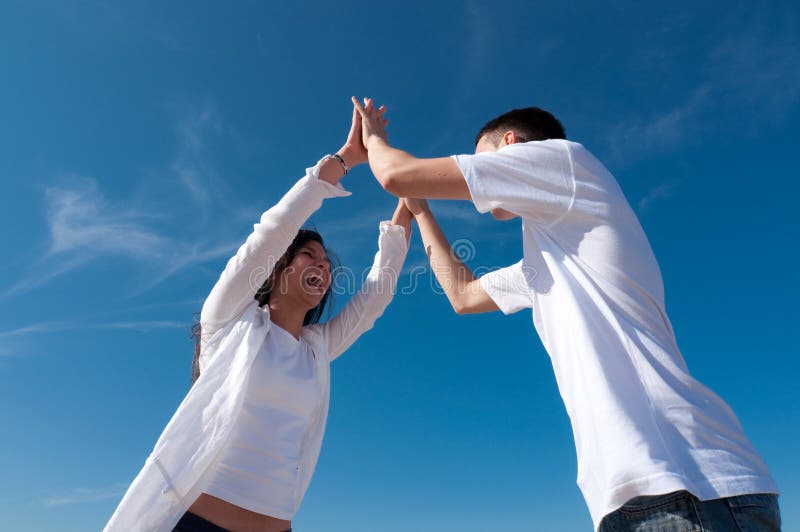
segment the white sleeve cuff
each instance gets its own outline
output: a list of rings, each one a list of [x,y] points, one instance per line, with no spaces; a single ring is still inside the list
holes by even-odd
[[[351,192],[347,191],[341,184],[340,182],[335,185],[319,179],[319,171],[322,164],[327,160],[324,156],[312,167],[306,169],[306,174],[305,179],[307,179],[309,183],[313,183],[325,193],[325,198],[350,196]]]

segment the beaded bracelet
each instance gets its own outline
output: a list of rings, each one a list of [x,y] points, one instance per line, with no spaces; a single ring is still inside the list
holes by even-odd
[[[334,154],[330,155],[330,157],[337,159],[342,166],[345,175],[349,172],[349,168],[347,164],[342,157],[338,154],[334,153]]]

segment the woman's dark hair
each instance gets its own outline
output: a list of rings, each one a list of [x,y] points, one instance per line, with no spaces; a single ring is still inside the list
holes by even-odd
[[[476,146],[484,135],[489,135],[493,141],[500,141],[499,136],[506,131],[512,131],[525,142],[552,139],[566,139],[565,131],[559,120],[549,112],[537,107],[529,107],[509,111],[487,122],[478,133],[475,140]]]
[[[294,259],[300,249],[307,243],[311,241],[319,243],[325,249],[332,272],[337,271],[333,263],[337,260],[331,256],[331,252],[326,249],[321,235],[316,231],[309,229],[300,229],[287,250],[276,263],[271,274],[254,295],[260,307],[268,304],[272,292],[283,272]],[[304,318],[303,326],[318,323],[322,318],[332,299],[332,284],[326,292],[318,305],[307,312]],[[198,318],[192,327],[191,335],[194,339],[195,345],[191,374],[193,384],[200,375],[199,365],[199,359],[201,343],[201,326]]]

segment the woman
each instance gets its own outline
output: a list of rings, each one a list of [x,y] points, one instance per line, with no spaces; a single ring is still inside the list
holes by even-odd
[[[411,216],[401,200],[392,221],[380,224],[379,249],[363,287],[337,316],[324,324],[316,323],[330,292],[331,273],[322,239],[314,232],[299,229],[325,198],[350,195],[338,183],[349,168],[368,160],[361,141],[360,117],[354,112],[350,134],[342,149],[313,166],[274,207],[265,212],[251,234],[230,261],[202,307],[200,322],[202,333],[195,371],[199,376],[164,431],[148,459],[106,527],[106,531],[193,531],[218,530],[274,532],[288,531],[315,468],[327,416],[329,392],[329,364],[375,323],[391,299],[407,249]]]

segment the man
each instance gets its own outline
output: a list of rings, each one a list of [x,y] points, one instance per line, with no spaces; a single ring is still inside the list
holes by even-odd
[[[417,221],[434,272],[458,314],[500,310],[506,314],[532,307],[535,326],[552,361],[557,383],[571,421],[578,459],[578,481],[597,530],[780,530],[776,485],[727,404],[689,374],[665,311],[663,287],[658,265],[640,224],[611,173],[580,144],[567,141],[559,120],[539,108],[515,109],[487,123],[477,135],[475,154],[422,160],[388,145],[379,109],[368,98],[363,105],[353,99],[362,118],[363,137],[373,174],[388,192],[405,198],[470,199],[481,213],[491,211],[498,219],[522,218],[523,258],[519,263],[477,278],[455,255],[424,200],[406,200]]]

